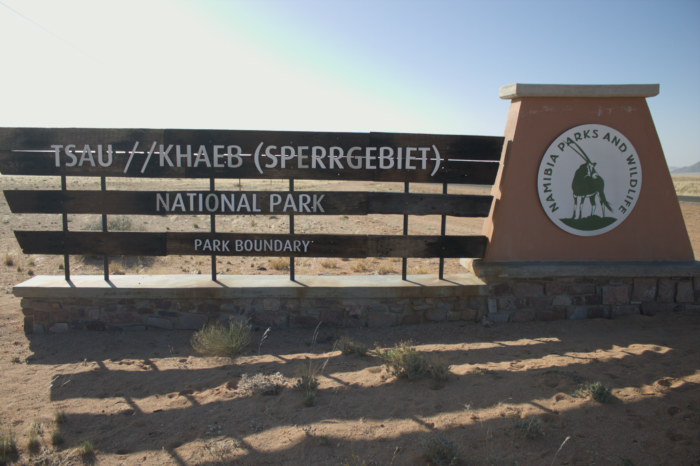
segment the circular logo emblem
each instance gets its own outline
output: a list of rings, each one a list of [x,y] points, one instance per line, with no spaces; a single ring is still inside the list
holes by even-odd
[[[537,187],[541,204],[548,217],[560,228],[569,233],[581,236],[593,236],[605,233],[615,228],[625,220],[636,204],[642,185],[642,170],[637,152],[628,139],[615,129],[602,125],[588,124],[575,127],[558,136],[544,154],[538,172]]]

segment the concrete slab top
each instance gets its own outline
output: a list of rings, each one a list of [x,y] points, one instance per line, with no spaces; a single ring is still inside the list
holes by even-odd
[[[13,287],[14,296],[26,298],[43,298],[47,297],[64,298],[145,298],[168,299],[221,299],[244,298],[380,298],[474,296],[487,294],[487,287],[483,281],[469,273],[445,275],[444,280],[439,280],[437,275],[408,275],[405,282],[397,275],[339,276],[297,276],[295,281],[290,281],[288,275],[219,275],[216,282],[206,275],[133,275],[111,276],[109,283],[100,275],[71,276],[71,281],[67,283],[63,276],[37,276]]]
[[[468,270],[483,279],[500,278],[534,278],[557,277],[596,277],[629,278],[658,277],[666,278],[679,277],[691,277],[700,276],[700,261],[638,262],[485,262],[481,260],[461,259],[461,264]]]
[[[569,85],[547,84],[527,84],[515,83],[504,86],[499,89],[499,98],[506,100],[528,97],[565,97],[588,98],[619,97],[652,97],[658,95],[660,90],[659,84],[637,84],[615,85]]]

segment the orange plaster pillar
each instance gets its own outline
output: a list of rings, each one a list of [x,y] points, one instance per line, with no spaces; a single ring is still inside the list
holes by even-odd
[[[582,86],[513,84],[500,89],[500,98],[511,100],[505,132],[505,142],[498,175],[492,191],[495,200],[482,231],[490,240],[483,262],[553,261],[694,261],[694,256],[672,181],[646,100],[659,92],[659,85]],[[615,228],[597,236],[578,236],[562,230],[546,215],[538,194],[538,174],[543,157],[549,146],[565,131],[583,124],[598,124],[613,128],[623,134],[636,149],[643,172],[643,181],[635,206],[626,219]]]

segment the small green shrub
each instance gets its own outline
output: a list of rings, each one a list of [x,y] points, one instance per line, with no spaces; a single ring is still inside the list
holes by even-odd
[[[514,422],[514,429],[519,429],[522,435],[528,438],[534,439],[541,434],[542,424],[541,420],[537,418],[525,418]]]
[[[304,367],[297,372],[299,379],[294,387],[302,392],[302,403],[306,406],[313,406],[315,403],[319,383],[317,377],[320,368],[312,366],[310,362],[309,365]]]
[[[383,351],[378,346],[376,349],[376,354],[382,362],[391,368],[391,374],[399,378],[404,377],[411,379],[421,378],[428,371],[428,364],[424,355],[411,346],[411,341],[400,343],[393,348]]]
[[[129,216],[109,216],[107,222],[107,227],[108,231],[145,231],[145,228],[141,225],[136,225]],[[80,229],[91,231],[102,231],[102,220],[100,219],[85,225]]]
[[[582,397],[590,396],[594,400],[601,403],[605,403],[609,401],[612,397],[612,387],[608,387],[604,386],[601,382],[596,382],[584,386],[576,391],[573,396]]]
[[[449,379],[450,369],[451,366],[448,364],[446,356],[434,356],[430,359],[429,366],[429,372],[432,378],[438,381],[446,381]]]
[[[198,331],[192,336],[191,341],[192,347],[200,353],[206,356],[234,356],[250,343],[250,327],[245,323],[229,322],[227,326],[213,325],[207,326]]]
[[[10,427],[6,430],[0,430],[0,464],[4,464],[9,456],[15,455],[17,452],[16,438]]]
[[[64,439],[60,431],[61,430],[56,429],[51,432],[51,441],[52,445],[56,446],[60,445],[64,443]]]
[[[458,463],[462,455],[462,450],[458,445],[444,436],[432,434],[434,435],[424,435],[421,439],[419,450],[420,456],[433,464],[440,466],[450,466]]]
[[[64,410],[56,410],[53,415],[53,419],[56,424],[62,424],[66,422],[67,418],[66,414]]]
[[[93,441],[89,440],[84,440],[86,441],[81,442],[79,446],[77,447],[77,451],[79,455],[85,457],[94,454],[95,446]]]
[[[346,336],[343,336],[338,339],[337,344],[338,349],[344,354],[350,355],[354,354],[358,356],[363,357],[367,354],[368,349],[367,346],[350,338]]]

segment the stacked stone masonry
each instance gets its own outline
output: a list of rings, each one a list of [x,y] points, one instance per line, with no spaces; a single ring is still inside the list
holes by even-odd
[[[653,315],[662,312],[687,311],[700,312],[700,278],[566,278],[489,280],[481,296],[386,299],[317,299],[271,298],[177,300],[155,299],[125,299],[25,298],[21,301],[25,333],[61,333],[74,330],[141,331],[151,329],[198,329],[209,323],[222,323],[230,320],[245,321],[261,327],[316,327],[320,321],[326,327],[384,327],[446,321],[479,322],[486,315],[494,323],[604,318],[615,318],[636,314]]]

